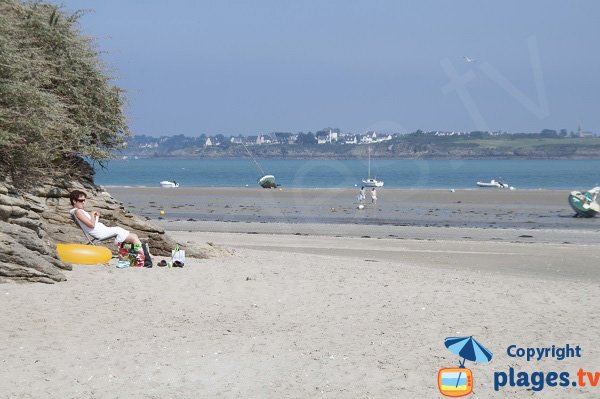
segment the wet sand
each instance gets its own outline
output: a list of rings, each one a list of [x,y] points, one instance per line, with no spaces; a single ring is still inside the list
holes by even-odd
[[[364,210],[358,209],[356,197],[358,190],[332,189],[274,189],[268,190],[257,188],[184,188],[172,189],[150,188],[113,188],[108,190],[127,207],[137,213],[152,219],[168,221],[210,221],[288,223],[365,224],[373,225],[499,228],[540,229],[562,229],[600,231],[600,226],[597,219],[576,219],[567,201],[568,191],[475,189],[471,190],[422,190],[378,189],[378,204],[372,204],[368,192]],[[158,210],[165,210],[165,215],[161,216]]]

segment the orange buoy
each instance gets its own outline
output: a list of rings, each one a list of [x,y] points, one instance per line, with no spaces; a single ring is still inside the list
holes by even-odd
[[[106,263],[111,259],[112,255],[111,251],[104,247],[81,244],[57,244],[56,246],[58,255],[61,261],[69,263],[80,264],[99,264]]]

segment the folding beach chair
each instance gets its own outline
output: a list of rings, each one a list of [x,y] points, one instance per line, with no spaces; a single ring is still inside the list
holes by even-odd
[[[113,239],[117,236],[117,234],[107,237],[103,239],[98,239],[93,237],[81,226],[80,222],[73,213],[71,216],[74,222],[81,230],[84,234],[87,240],[89,245],[96,245],[96,243],[108,240]]]

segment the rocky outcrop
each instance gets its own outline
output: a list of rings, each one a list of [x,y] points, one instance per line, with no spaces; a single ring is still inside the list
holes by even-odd
[[[126,211],[123,205],[100,187],[94,185],[90,179],[77,182],[63,181],[46,182],[26,191],[19,190],[7,183],[0,183],[0,282],[21,281],[52,283],[67,280],[62,270],[71,270],[71,266],[63,263],[58,259],[55,248],[56,242],[79,243],[86,243],[84,234],[71,218],[69,212],[71,207],[68,196],[72,190],[79,189],[87,194],[86,208],[100,212],[103,223],[110,226],[118,225],[134,232],[143,240],[149,243],[152,254],[167,256],[176,243],[167,236],[162,228]],[[186,254],[191,257],[206,257],[202,250],[186,247]],[[109,241],[100,244],[116,253],[116,245]]]
[[[57,259],[55,249],[33,230],[25,227],[0,221],[0,253],[2,257],[0,264],[0,283],[9,279],[36,282],[52,283],[67,280],[60,269],[70,270],[72,266],[64,264]]]

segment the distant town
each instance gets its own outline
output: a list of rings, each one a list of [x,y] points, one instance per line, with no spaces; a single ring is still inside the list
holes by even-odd
[[[559,129],[544,129],[538,133],[509,133],[501,131],[425,131],[419,130],[407,134],[370,131],[360,134],[344,132],[337,128],[326,128],[318,131],[305,133],[275,132],[257,135],[236,135],[226,136],[222,134],[191,136],[180,135],[156,137],[141,135],[132,136],[125,147],[117,154],[125,158],[132,156],[143,157],[202,157],[211,158],[246,157],[251,152],[254,156],[270,158],[353,158],[364,157],[368,150],[374,157],[389,158],[584,158],[600,158],[600,137],[579,127],[575,130]]]
[[[243,135],[227,136],[220,134],[209,136],[202,134],[193,140],[207,147],[234,144],[243,144],[248,146],[257,145],[280,144],[368,144],[385,142],[406,135],[399,133],[378,133],[374,131],[370,131],[363,134],[345,133],[338,128],[327,128],[314,133],[310,132],[306,133],[273,132],[268,134],[244,136]],[[426,131],[418,130],[411,135],[442,136],[452,136],[475,137],[479,138],[491,136],[501,136],[512,134],[506,132],[498,131],[489,132],[485,131]],[[597,137],[594,133],[582,130],[580,126],[576,132],[563,129],[558,130],[545,129],[540,132],[539,136],[548,138],[557,137]],[[165,136],[158,138],[146,136],[135,136],[133,141],[150,141],[141,146],[158,147],[159,143],[166,141],[171,137],[186,137],[178,134],[178,136]],[[515,135],[536,135],[536,133],[511,133]]]

